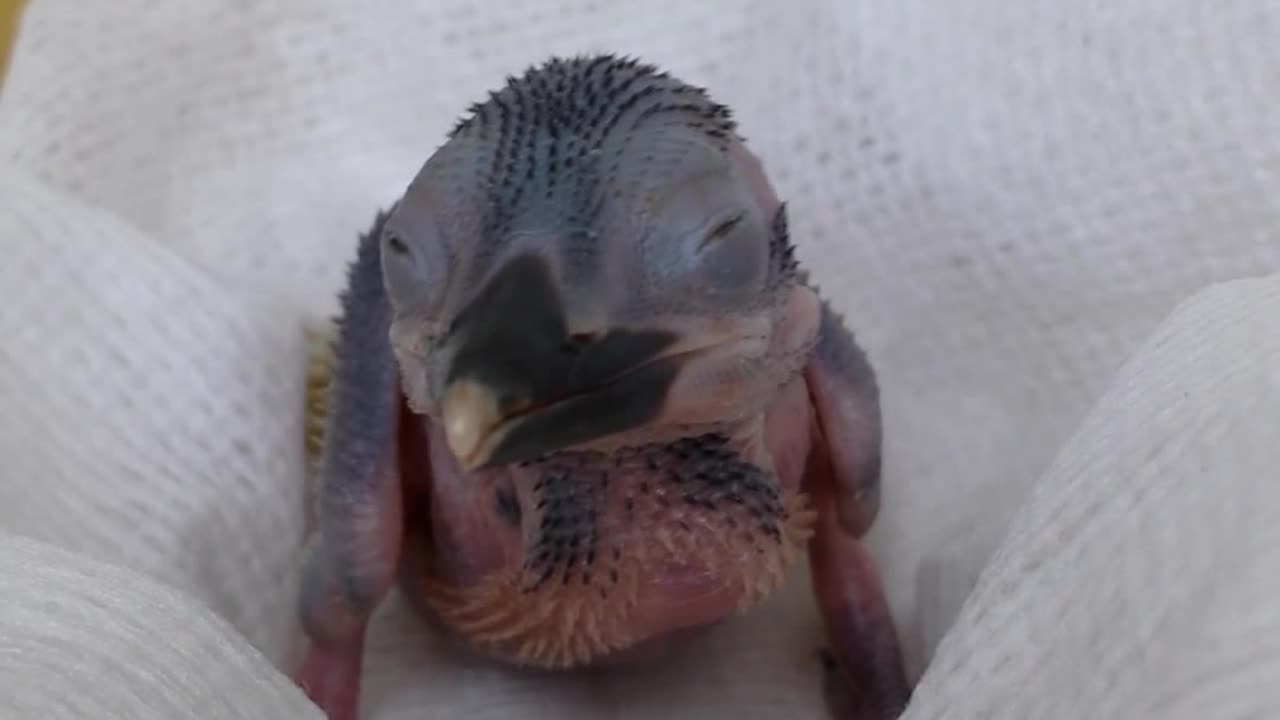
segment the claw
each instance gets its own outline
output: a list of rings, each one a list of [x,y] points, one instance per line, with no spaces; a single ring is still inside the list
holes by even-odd
[[[336,646],[314,645],[309,649],[301,666],[294,676],[295,681],[313,703],[324,711],[328,720],[357,720],[360,678],[363,644],[358,638],[351,642]]]

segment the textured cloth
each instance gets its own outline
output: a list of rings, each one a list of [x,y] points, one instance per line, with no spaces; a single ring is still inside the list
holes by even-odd
[[[1280,442],[1280,274],[1280,206],[1280,6],[1270,0],[948,0],[563,1],[506,6],[462,0],[183,2],[35,0],[27,11],[0,101],[0,712],[0,718],[318,718],[280,671],[297,658],[293,600],[304,528],[304,330],[329,314],[357,233],[397,195],[468,103],[546,54],[610,50],[653,60],[730,104],[790,209],[799,254],[857,332],[881,376],[886,427],[885,502],[872,540],[920,687],[907,718],[1247,718],[1280,714],[1280,524]],[[551,676],[513,672],[450,653],[392,597],[371,631],[364,718],[820,718],[816,648],[821,639],[802,571],[785,593],[658,665],[629,671]]]

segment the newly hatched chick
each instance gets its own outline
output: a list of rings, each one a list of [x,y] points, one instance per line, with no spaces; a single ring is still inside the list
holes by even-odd
[[[556,669],[622,661],[757,604],[784,581],[788,568],[807,551],[830,648],[828,703],[838,717],[896,718],[909,694],[895,632],[875,569],[859,541],[878,511],[881,431],[875,376],[850,334],[797,268],[783,207],[725,108],[697,89],[636,60],[602,55],[549,60],[473,106],[395,204],[359,241],[334,345],[334,374],[320,469],[319,536],[306,570],[300,613],[313,645],[296,679],[333,720],[355,719],[364,634],[370,615],[396,581],[423,614],[471,649],[513,663]]]

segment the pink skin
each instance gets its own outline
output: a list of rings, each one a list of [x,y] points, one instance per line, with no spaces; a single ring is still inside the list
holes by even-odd
[[[734,442],[756,465],[771,467],[782,490],[806,490],[818,515],[809,550],[814,590],[832,648],[827,698],[835,718],[893,718],[908,694],[892,623],[875,569],[858,540],[875,515],[874,480],[859,476],[878,443],[878,417],[867,412],[866,400],[844,375],[831,372],[819,358],[810,358],[802,373],[793,375],[759,412],[733,425]],[[533,501],[528,489],[537,479],[527,470],[515,466],[467,474],[458,467],[435,424],[404,409],[397,463],[400,482],[382,484],[400,492],[385,493],[371,513],[366,548],[380,569],[370,574],[369,601],[375,606],[389,589],[397,565],[408,598],[420,601],[411,579],[432,562],[437,576],[463,588],[496,571],[521,564],[529,535],[504,521],[493,508],[493,490],[501,483],[511,488],[523,508]],[[740,597],[725,587],[722,578],[666,564],[647,568],[644,588],[628,621],[635,640],[630,648],[593,658],[589,664],[629,662],[734,613]],[[347,612],[341,621],[328,621],[329,641],[314,644],[298,674],[298,681],[333,720],[355,720],[359,694],[360,657],[367,617]],[[772,337],[780,358],[809,348],[818,332],[820,306],[809,290],[801,289],[792,303],[787,323]],[[657,429],[713,406],[714,394],[674,392],[670,396],[686,400],[670,405]],[[516,661],[509,653],[472,644],[465,632],[452,632],[466,646],[501,659]],[[639,472],[621,476],[617,483],[633,487],[652,478],[652,473]],[[653,429],[640,438],[610,438],[609,446],[654,439]],[[626,532],[606,514],[600,531]],[[737,400],[761,395],[732,393]],[[430,606],[417,605],[430,616]]]
[[[420,556],[437,548],[447,550],[433,555],[449,560],[436,566],[440,575],[456,586],[467,586],[496,571],[519,565],[525,559],[527,538],[521,529],[508,526],[492,509],[493,485],[499,481],[511,485],[523,506],[532,507],[533,499],[528,491],[538,478],[527,469],[505,468],[475,476],[462,472],[449,454],[442,433],[432,424],[428,436],[434,464],[429,498],[431,535],[429,542],[407,544],[404,561],[406,567],[418,567],[429,560]],[[656,649],[651,640],[663,640],[673,633],[713,623],[733,614],[739,596],[723,585],[722,578],[677,565],[650,568],[629,624],[646,651]],[[799,489],[803,481],[809,437],[808,410],[803,380],[792,381],[765,415],[763,433],[758,421],[743,426],[744,444],[754,448],[758,461],[773,464],[782,489]],[[611,524],[609,515],[601,522],[602,535],[644,532],[652,527],[624,527]],[[612,482],[636,486],[655,477],[651,472],[621,476]],[[593,665],[603,659],[615,664],[627,658],[609,655],[591,660]],[[499,659],[518,661],[498,654]],[[483,653],[482,647],[470,648]]]

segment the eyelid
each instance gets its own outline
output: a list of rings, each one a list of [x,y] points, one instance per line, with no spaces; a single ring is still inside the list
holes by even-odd
[[[405,256],[411,253],[408,243],[404,238],[402,234],[393,229],[387,228],[383,234],[383,240],[387,245],[389,250],[394,254]]]
[[[711,227],[711,230],[705,233],[699,245],[700,250],[726,237],[739,227],[746,217],[746,211],[737,211],[728,218],[714,222]]]
[[[396,306],[429,315],[441,298],[444,269],[440,252],[434,245],[433,228],[430,218],[393,216],[385,227],[382,239],[384,244],[383,271],[391,301]],[[403,246],[403,252],[396,249],[397,243]]]

